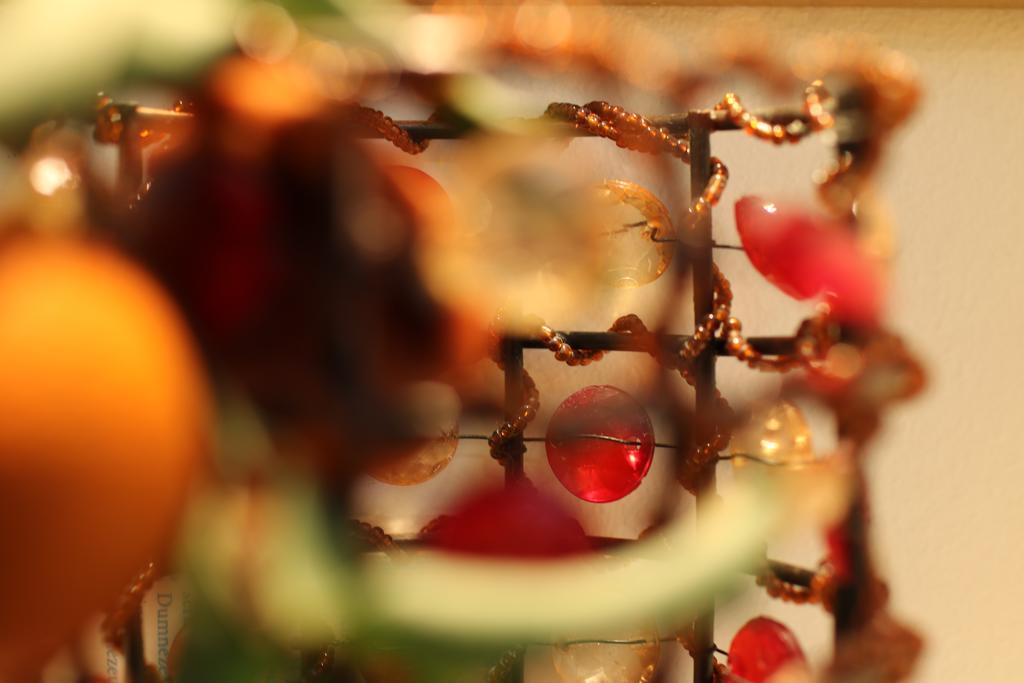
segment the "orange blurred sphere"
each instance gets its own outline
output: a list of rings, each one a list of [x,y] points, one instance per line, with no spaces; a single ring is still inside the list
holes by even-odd
[[[11,683],[37,679],[36,670],[95,611],[112,607],[119,592],[147,561],[161,558],[174,534],[190,480],[207,448],[209,437],[209,403],[204,379],[184,325],[167,297],[144,272],[106,248],[65,240],[23,237],[0,248],[0,515],[0,680]]]

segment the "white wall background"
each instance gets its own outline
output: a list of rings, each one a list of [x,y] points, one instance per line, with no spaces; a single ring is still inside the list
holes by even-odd
[[[932,381],[925,397],[892,413],[870,463],[875,540],[882,569],[892,583],[894,611],[925,632],[928,647],[915,681],[1019,680],[1024,657],[1019,641],[1024,632],[1024,459],[1016,450],[1023,424],[1024,322],[1020,291],[1024,283],[1024,169],[1024,125],[1019,104],[1024,92],[1024,10],[622,7],[615,9],[623,32],[653,31],[671,38],[685,60],[714,28],[743,23],[777,36],[783,45],[819,33],[856,33],[906,54],[919,68],[926,94],[921,110],[896,139],[882,177],[895,222],[897,243],[890,318],[928,362]],[[713,149],[731,168],[733,181],[716,216],[716,239],[735,243],[731,203],[746,193],[810,198],[810,173],[828,158],[828,148],[819,140],[780,150],[737,134],[716,136]],[[494,464],[482,457],[458,457],[446,473],[415,491],[368,484],[362,494],[367,518],[397,533],[413,531],[444,508],[446,499],[470,479],[496,477]],[[807,309],[785,299],[753,272],[742,253],[722,252],[717,259],[734,283],[737,313],[749,332],[788,334]],[[764,611],[792,625],[814,658],[828,658],[831,622],[817,608],[782,605],[754,590],[720,614],[716,640],[724,648],[744,619]],[[527,362],[547,400],[539,422],[573,389],[596,382],[633,387],[649,369],[632,358],[612,358],[588,370],[569,370],[536,353]],[[649,521],[651,497],[662,472],[657,463],[644,487],[625,501],[607,506],[576,506],[589,531],[624,536],[639,533]],[[600,141],[577,141],[564,153],[609,176],[640,180],[671,203],[674,189],[659,186],[633,158]],[[650,310],[660,291],[657,283],[551,325],[601,330],[620,312]],[[585,82],[529,84],[524,113],[538,113],[549,99],[584,101],[610,94],[589,91]],[[724,359],[718,370],[728,396],[747,396],[769,382]],[[813,566],[821,549],[808,543],[773,550],[774,555]],[[438,143],[421,161],[442,179],[450,150]],[[542,484],[552,481],[541,449],[528,454],[528,473]],[[546,653],[539,653],[530,667],[530,680],[555,680]],[[739,93],[751,92],[749,84],[737,83]]]

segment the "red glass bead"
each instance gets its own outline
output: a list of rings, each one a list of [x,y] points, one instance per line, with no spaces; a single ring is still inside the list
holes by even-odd
[[[508,487],[482,491],[463,501],[450,516],[442,517],[427,534],[425,539],[429,545],[446,551],[488,556],[537,559],[551,558],[588,552],[590,545],[579,522],[567,513],[557,502],[542,494],[527,483],[519,483]]]
[[[816,282],[834,317],[844,322],[864,326],[874,326],[878,324],[884,302],[883,276],[879,265],[860,250],[855,238],[847,232],[833,234],[830,241],[822,245],[814,258],[807,261],[802,268],[802,276],[811,282]]]
[[[573,394],[560,405],[549,422],[546,443],[548,461],[557,478],[571,493],[588,502],[601,503],[621,499],[637,488],[649,469],[653,460],[654,438],[653,427],[643,407],[630,395],[614,387],[601,385],[587,387]]]
[[[741,680],[751,683],[764,683],[781,670],[789,666],[800,665],[806,666],[806,658],[793,633],[785,625],[766,617],[757,617],[747,622],[735,635],[730,646],[728,657],[730,671]]]
[[[400,200],[406,203],[416,215],[419,223],[418,229],[430,229],[436,225],[450,225],[455,219],[455,210],[451,199],[444,187],[434,178],[418,168],[400,165],[387,165],[381,169],[386,178],[393,184]]]
[[[735,215],[737,230],[746,254],[755,268],[784,292],[797,299],[805,299],[816,294],[813,283],[793,277],[793,273],[814,247],[815,238],[820,232],[803,214],[782,210],[775,204],[757,197],[746,196],[735,203]]]
[[[744,197],[735,204],[737,230],[745,250],[755,268],[784,292],[797,299],[822,296],[829,305],[834,317],[844,322],[871,326],[877,324],[883,301],[882,277],[878,265],[862,250],[845,225],[794,207],[781,207],[756,197]]]

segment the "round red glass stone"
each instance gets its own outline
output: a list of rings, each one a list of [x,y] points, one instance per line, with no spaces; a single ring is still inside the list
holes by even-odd
[[[648,471],[653,460],[654,440],[653,427],[645,410],[632,396],[614,387],[596,384],[577,391],[560,405],[550,420],[546,440],[547,459],[556,477],[574,495],[588,502],[603,503],[621,499],[637,488]]]
[[[516,483],[507,487],[479,491],[460,503],[451,515],[440,518],[424,536],[424,540],[432,547],[452,552],[486,556],[527,559],[544,559],[584,553],[591,549],[582,526],[554,500],[544,495],[526,483]]]
[[[728,657],[730,671],[740,680],[751,683],[764,683],[781,670],[789,666],[806,665],[806,658],[793,633],[785,625],[766,617],[757,617],[747,622],[735,635],[730,646]]]
[[[781,290],[797,300],[821,295],[829,305],[834,317],[842,321],[867,326],[875,326],[880,315],[884,296],[880,268],[861,248],[846,226],[835,221],[795,207],[781,207],[757,197],[748,196],[741,199],[735,205],[736,227],[745,251],[753,266]]]

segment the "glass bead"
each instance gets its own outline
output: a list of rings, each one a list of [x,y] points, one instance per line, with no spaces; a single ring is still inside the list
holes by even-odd
[[[591,178],[584,178],[570,162],[553,153],[552,141],[524,141],[523,136],[485,136],[466,140],[455,153],[447,185],[455,207],[455,220],[423,243],[417,259],[432,293],[455,308],[478,311],[481,316],[492,317],[495,309],[528,311],[549,320],[576,310],[588,294],[600,286],[605,268],[605,246],[594,226],[601,220],[601,207],[595,199]],[[503,317],[503,325],[515,325],[515,315]]]
[[[613,640],[634,641],[645,641],[630,643],[582,643],[559,645],[553,648],[553,662],[560,679],[565,683],[646,683],[653,680],[660,656],[660,644],[657,632],[638,632]]]
[[[728,658],[730,671],[742,680],[751,683],[766,683],[778,672],[796,666],[806,666],[806,658],[794,634],[785,625],[764,616],[749,620],[735,635],[730,646]]]
[[[794,467],[813,463],[816,459],[812,444],[810,429],[801,411],[793,404],[787,401],[780,401],[755,408],[746,424],[734,433],[730,443],[730,453],[733,457],[733,466],[738,470],[753,463],[746,456],[752,456],[765,463]]]
[[[375,460],[367,470],[371,477],[386,484],[408,486],[419,484],[431,479],[442,471],[453,459],[458,443],[458,428],[454,426],[426,444],[398,457]]]
[[[799,275],[805,263],[813,259],[823,232],[806,214],[781,208],[775,204],[757,197],[747,196],[736,202],[735,209],[736,228],[745,251],[753,266],[781,290],[794,298],[802,300],[815,295],[820,289],[819,284]]]
[[[552,558],[589,552],[590,545],[579,522],[565,511],[560,504],[524,482],[505,487],[480,491],[460,503],[450,515],[440,518],[423,539],[432,547],[452,552],[495,557],[541,559]]]
[[[736,227],[745,251],[754,267],[786,294],[800,300],[820,296],[827,302],[834,317],[844,322],[867,326],[876,326],[884,300],[883,274],[878,263],[866,253],[845,225],[797,208],[780,207],[756,197],[744,197],[735,204]]]
[[[588,502],[601,503],[621,499],[637,488],[648,471],[653,460],[654,440],[653,427],[645,410],[632,396],[614,387],[596,384],[580,390],[568,397],[557,409],[549,422],[546,443],[548,461],[556,477],[574,495]]]
[[[607,207],[600,216],[600,232],[606,243],[606,275],[611,284],[618,287],[635,287],[655,281],[670,265],[676,246],[674,239],[676,234],[666,207],[650,192],[637,184],[621,180],[608,180],[598,188],[598,196]]]
[[[376,454],[367,466],[367,473],[375,479],[387,484],[405,486],[420,484],[431,479],[443,470],[452,460],[458,445],[458,423],[460,404],[457,394],[450,386],[433,382],[422,382],[407,386],[398,403],[406,413],[416,434],[429,435],[433,437],[399,449],[393,448],[386,452]]]

